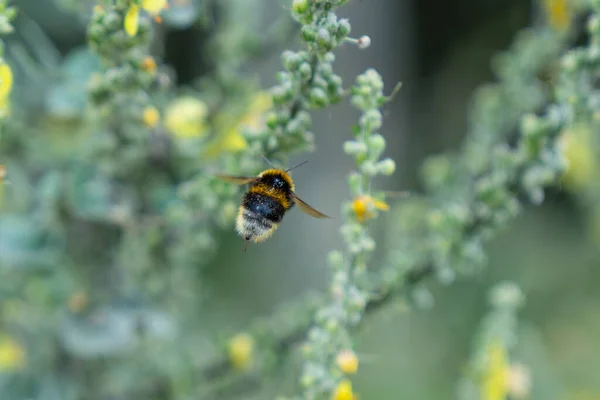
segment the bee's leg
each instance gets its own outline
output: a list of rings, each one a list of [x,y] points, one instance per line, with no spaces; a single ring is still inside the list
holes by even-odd
[[[243,248],[243,252],[246,252],[248,245],[249,241],[250,240],[246,238],[245,241],[245,247]]]

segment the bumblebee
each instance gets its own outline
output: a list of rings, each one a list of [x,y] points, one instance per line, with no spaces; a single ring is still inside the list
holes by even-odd
[[[249,242],[259,243],[269,238],[278,227],[287,211],[297,204],[300,210],[316,218],[331,218],[310,206],[296,195],[294,182],[288,172],[307,162],[306,161],[291,168],[284,170],[273,167],[262,172],[256,177],[235,176],[220,174],[216,176],[220,179],[237,184],[249,184],[248,190],[243,197],[236,220],[236,232],[245,239],[246,244],[243,250],[245,252]]]

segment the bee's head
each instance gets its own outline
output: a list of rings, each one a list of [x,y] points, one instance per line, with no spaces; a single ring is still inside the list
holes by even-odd
[[[280,190],[286,191],[293,190],[293,184],[291,179],[289,175],[285,171],[281,170],[276,170],[274,169],[265,171],[260,175],[262,183],[270,187]]]

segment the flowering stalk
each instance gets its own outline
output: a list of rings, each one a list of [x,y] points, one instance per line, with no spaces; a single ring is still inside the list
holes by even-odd
[[[355,139],[345,143],[344,151],[354,157],[357,169],[350,174],[348,182],[353,200],[344,203],[342,207],[345,222],[340,229],[347,247],[344,252],[334,251],[329,254],[329,262],[331,266],[333,277],[330,289],[330,300],[317,310],[315,317],[315,324],[308,332],[308,337],[302,348],[304,363],[301,383],[305,399],[318,399],[331,395],[334,400],[346,399],[346,394],[352,392],[351,383],[346,379],[346,375],[355,373],[358,366],[358,359],[352,349],[352,342],[349,329],[359,323],[369,299],[371,286],[368,275],[367,266],[370,254],[375,250],[375,242],[370,235],[366,221],[376,217],[378,210],[388,210],[388,205],[371,194],[371,182],[378,174],[391,175],[396,167],[394,161],[388,158],[380,160],[381,155],[385,148],[385,139],[376,131],[382,126],[382,115],[379,108],[389,99],[383,95],[383,82],[380,75],[374,69],[370,69],[356,78],[356,85],[352,89],[352,102],[362,113],[355,131]]]
[[[283,52],[281,58],[285,70],[276,73],[278,84],[271,88],[268,94],[270,106],[261,120],[260,126],[246,126],[241,128],[242,136],[235,138],[236,144],[232,151],[219,153],[220,168],[230,174],[250,175],[264,168],[262,156],[285,164],[285,158],[293,153],[313,149],[314,135],[310,131],[312,120],[309,111],[315,109],[323,109],[340,101],[344,94],[341,77],[333,72],[334,50],[348,40],[350,25],[347,19],[337,17],[335,11],[348,0],[295,0],[292,5],[293,16],[301,25],[300,32],[305,49],[297,52],[289,50]],[[240,189],[203,172],[181,186],[180,196],[187,209],[179,208],[178,213],[184,219],[200,206],[206,214],[216,215],[215,222],[221,227],[230,226],[235,216],[237,203],[234,199]],[[183,238],[195,236],[193,226]],[[214,152],[208,151],[207,157]]]
[[[394,246],[382,271],[372,284],[370,292],[378,295],[367,297],[363,308],[368,312],[383,307],[399,295],[419,289],[419,283],[436,273],[448,283],[456,272],[472,270],[486,263],[482,244],[519,213],[522,201],[529,200],[537,204],[543,200],[543,188],[556,182],[565,167],[564,160],[557,145],[557,136],[566,122],[566,106],[569,102],[569,95],[558,95],[555,104],[544,106],[544,102],[550,101],[547,90],[535,78],[540,69],[558,57],[566,43],[544,27],[536,27],[518,38],[512,49],[503,56],[501,82],[479,92],[476,103],[481,104],[472,115],[472,123],[464,152],[451,158],[461,165],[457,168],[451,168],[450,158],[437,157],[426,164],[424,172],[428,190],[432,197],[431,204],[419,206],[428,216],[425,221],[419,221],[417,226],[406,227],[401,215],[406,210],[401,206],[393,212],[389,237],[394,237]],[[293,307],[298,323],[280,330],[280,318],[274,318],[273,323],[261,321],[260,330],[265,338],[259,345],[288,352],[306,338],[310,313],[321,308],[313,304],[330,304],[328,299],[318,296],[314,302]],[[332,362],[331,353],[325,353],[326,362],[318,361],[316,373],[308,370],[307,387],[323,391],[340,382],[342,374],[337,369],[338,380],[332,379],[322,366]],[[503,140],[517,125],[519,135],[516,147],[509,147]],[[349,143],[344,150],[358,154],[365,151],[361,144]],[[511,94],[516,90],[521,90],[521,102],[513,107]],[[507,122],[498,118],[499,110],[507,111],[509,116]],[[543,108],[539,117],[528,113]],[[376,210],[375,196],[371,202],[371,211]],[[361,203],[357,201],[355,210],[363,210]],[[318,334],[316,338],[308,338],[309,342],[320,339]]]
[[[148,7],[150,12],[155,13],[161,10],[153,7],[155,2],[136,0],[114,0],[100,2],[106,4],[96,6],[88,28],[88,37],[91,48],[95,50],[100,57],[104,67],[103,73],[95,76],[90,83],[90,92],[92,100],[99,110],[106,133],[101,130],[92,138],[94,142],[92,158],[98,160],[100,168],[107,174],[122,177],[133,177],[139,175],[140,168],[146,168],[146,162],[152,150],[153,136],[148,133],[148,128],[155,128],[159,120],[158,111],[150,105],[149,92],[166,79],[157,72],[156,62],[148,53],[151,37],[151,21],[140,13]],[[163,1],[163,7],[167,4]]]
[[[464,400],[503,400],[510,396],[510,398],[526,398],[530,392],[529,372],[523,365],[513,362],[510,353],[517,343],[518,339],[517,330],[517,313],[524,303],[524,297],[518,286],[510,282],[506,282],[496,285],[490,292],[490,300],[492,309],[482,322],[474,344],[474,349],[468,370],[468,375],[459,388],[459,399]]]

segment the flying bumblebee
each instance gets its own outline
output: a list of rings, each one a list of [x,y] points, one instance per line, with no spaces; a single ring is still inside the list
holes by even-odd
[[[236,220],[236,232],[245,239],[246,244],[243,250],[245,252],[250,240],[257,244],[267,239],[275,232],[287,211],[295,204],[304,212],[316,218],[331,218],[310,206],[296,195],[293,180],[288,172],[306,163],[306,161],[286,170],[276,168],[269,162],[272,168],[262,172],[256,177],[235,176],[220,174],[216,175],[219,179],[238,184],[249,184],[249,188],[243,197]]]

